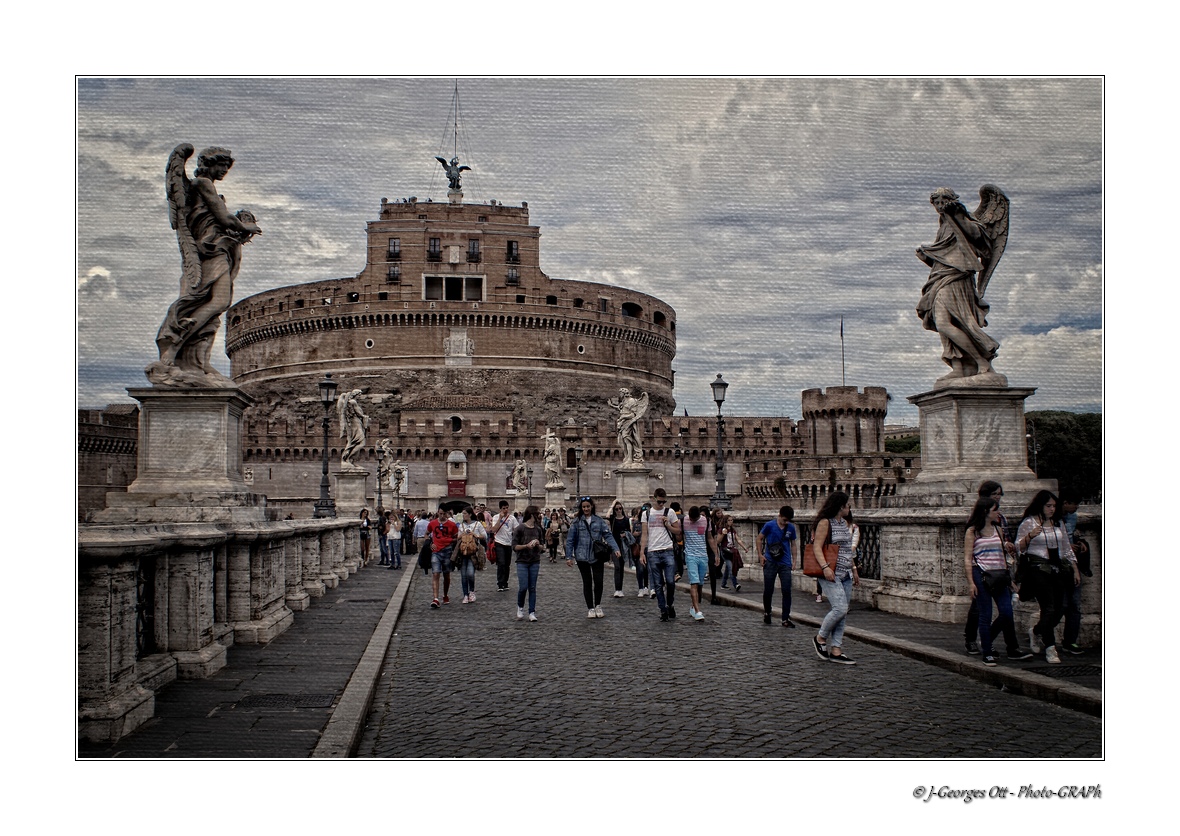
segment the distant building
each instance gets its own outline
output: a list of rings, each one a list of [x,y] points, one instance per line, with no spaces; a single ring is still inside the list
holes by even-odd
[[[138,404],[113,404],[101,409],[78,409],[78,485],[77,508],[78,520],[83,521],[87,513],[104,508],[106,492],[123,491],[137,476]]]

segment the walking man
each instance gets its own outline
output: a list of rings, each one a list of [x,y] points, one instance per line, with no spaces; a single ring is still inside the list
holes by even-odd
[[[451,520],[449,510],[440,506],[436,518],[429,523],[426,536],[431,538],[432,591],[433,597],[430,607],[436,609],[440,607],[439,594],[439,577],[443,576],[443,591],[442,604],[449,604],[450,565],[451,555],[458,532],[456,524]]]
[[[675,563],[673,537],[680,537],[681,527],[676,514],[666,507],[667,499],[665,489],[657,488],[653,496],[653,507],[643,512],[641,519],[640,561],[649,569],[649,584],[654,591],[660,612],[660,620],[665,622],[676,617],[673,602],[675,587]]]
[[[763,604],[764,608],[764,624],[770,625],[776,577],[779,581],[782,592],[782,627],[793,628],[797,626],[790,618],[791,600],[792,543],[797,540],[797,531],[792,522],[794,511],[790,505],[783,505],[777,517],[764,525],[757,536],[756,549],[760,556],[764,574]]]
[[[509,510],[509,503],[502,499],[499,503],[499,513],[493,518],[490,530],[493,534],[496,562],[497,587],[499,591],[507,591],[513,551],[513,535],[520,522]]]

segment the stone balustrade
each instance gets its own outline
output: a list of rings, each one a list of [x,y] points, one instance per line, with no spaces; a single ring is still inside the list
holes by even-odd
[[[236,644],[267,643],[291,626],[296,613],[358,570],[361,563],[358,531],[353,519],[340,519],[229,524],[85,525],[79,529],[78,568],[78,659],[79,735],[91,741],[115,741],[153,716],[155,691],[176,679],[208,677],[225,666],[228,648]]]

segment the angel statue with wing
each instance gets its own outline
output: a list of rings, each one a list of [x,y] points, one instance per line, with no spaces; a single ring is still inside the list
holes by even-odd
[[[607,400],[610,406],[619,410],[616,426],[618,439],[623,451],[623,460],[620,468],[637,468],[643,465],[643,454],[639,423],[648,410],[649,396],[645,393],[638,399],[632,396],[628,388],[621,388],[617,399]]]
[[[457,156],[452,158],[449,164],[444,157],[436,156],[436,160],[440,162],[445,171],[449,181],[450,190],[456,192],[460,191],[460,184],[461,172],[471,170],[469,166],[463,165],[459,165]]]
[[[362,394],[362,389],[355,389],[338,396],[336,405],[340,426],[340,438],[347,438],[347,443],[341,454],[341,469],[345,471],[359,471],[365,469],[355,463],[355,459],[365,444],[365,434],[370,421],[363,411],[359,399]]]
[[[935,386],[945,386],[982,375],[988,376],[972,381],[1007,385],[1006,377],[994,372],[991,363],[1000,345],[984,331],[989,306],[984,300],[984,293],[1006,246],[1009,224],[1009,200],[998,187],[988,184],[980,188],[980,205],[973,214],[968,212],[955,192],[948,188],[939,188],[929,198],[939,215],[939,227],[935,243],[917,247],[916,256],[931,269],[916,310],[925,328],[938,333],[942,344],[942,359],[952,370],[936,382]]]
[[[222,196],[217,193],[216,182],[224,178],[234,162],[231,152],[226,148],[210,147],[200,152],[193,180],[188,179],[185,167],[194,150],[192,145],[183,142],[173,150],[166,168],[166,189],[171,227],[176,230],[182,265],[179,297],[170,307],[156,337],[159,359],[144,370],[153,385],[215,387],[235,385],[210,365],[210,355],[222,315],[232,303],[233,283],[240,269],[242,245],[261,232],[252,213],[243,209],[231,215]]]

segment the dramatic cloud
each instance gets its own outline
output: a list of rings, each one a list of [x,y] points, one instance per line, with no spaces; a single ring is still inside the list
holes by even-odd
[[[925,391],[944,372],[937,335],[923,330],[914,310],[926,272],[912,252],[933,239],[938,219],[926,200],[933,187],[951,186],[974,208],[979,185],[995,182],[1012,198],[1012,226],[1009,247],[988,291],[990,331],[1002,344],[996,367],[1015,385],[1036,386],[1029,408],[1098,409],[1102,399],[1102,87],[1097,79],[475,79],[463,81],[458,144],[468,201],[529,202],[531,219],[542,229],[541,267],[552,277],[624,284],[666,300],[678,314],[677,401],[695,415],[713,413],[708,384],[719,371],[731,382],[726,412],[799,416],[800,390],[841,384],[840,317],[845,321],[844,373],[850,386],[883,385],[891,392],[890,423],[917,419],[905,396]],[[433,156],[452,152],[457,138],[447,126],[453,83],[442,79],[135,79],[79,82],[78,224],[79,398],[84,405],[125,398],[121,388],[143,384],[141,368],[154,358],[154,333],[176,291],[180,265],[163,198],[163,164],[177,142],[231,147],[238,159],[223,188],[231,205],[254,210],[265,233],[248,247],[236,298],[281,285],[354,274],[364,265],[364,224],[375,217],[382,197],[445,198],[446,182]]]

